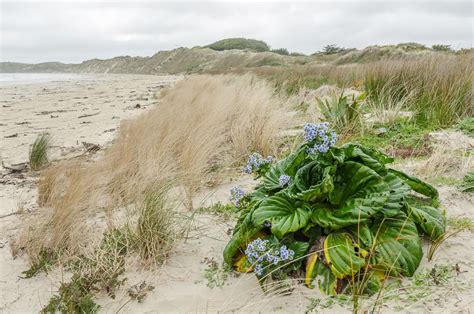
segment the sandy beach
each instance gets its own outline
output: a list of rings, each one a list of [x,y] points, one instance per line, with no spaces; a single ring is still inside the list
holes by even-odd
[[[47,132],[52,135],[53,141],[50,156],[52,161],[84,154],[87,150],[85,143],[97,145],[103,150],[113,139],[121,120],[125,118],[131,118],[159,104],[158,96],[161,89],[179,80],[180,76],[112,75],[92,75],[72,76],[62,76],[60,81],[40,82],[19,82],[15,85],[7,84],[0,86],[0,154],[3,164],[8,167],[15,164],[27,162],[30,145],[40,133]],[[13,259],[9,248],[22,222],[21,214],[3,217],[0,222],[0,312],[38,312],[54,289],[48,276],[31,281],[18,279],[21,273],[29,266],[24,258]],[[11,173],[2,167],[0,171],[0,216],[8,215],[20,210],[27,214],[35,209],[37,175],[33,173]]]
[[[144,112],[149,108],[160,105],[159,94],[161,89],[172,84],[182,77],[172,76],[97,75],[86,79],[6,86],[0,87],[0,149],[3,162],[6,166],[27,162],[30,145],[39,133],[48,132],[53,136],[52,160],[70,158],[85,153],[88,147],[81,142],[99,145],[102,151],[113,140],[121,120],[132,118]],[[310,299],[324,299],[318,289],[311,290],[300,284],[296,284],[290,296],[263,294],[254,276],[244,274],[228,277],[223,286],[211,289],[203,275],[211,260],[221,264],[223,249],[230,237],[228,232],[235,222],[214,215],[200,214],[195,217],[187,240],[179,244],[168,261],[156,270],[144,270],[130,261],[134,266],[128,267],[126,284],[117,291],[116,299],[112,299],[103,292],[97,301],[103,313],[202,312],[305,312]],[[58,288],[61,281],[71,276],[60,267],[47,274],[41,273],[30,279],[21,279],[21,272],[29,268],[25,255],[13,258],[10,248],[24,218],[36,211],[36,187],[37,175],[31,172],[14,174],[4,169],[0,172],[0,268],[0,313],[30,313],[39,311]],[[429,247],[427,242],[424,248],[425,254],[419,272],[430,269],[435,265],[459,266],[460,271],[448,285],[436,290],[421,299],[409,302],[388,300],[382,307],[387,312],[399,311],[411,313],[431,312],[436,313],[446,313],[451,312],[470,313],[474,307],[472,291],[474,284],[474,243],[471,231],[464,231],[444,242],[431,262],[427,261],[426,254]],[[473,197],[457,191],[454,187],[440,187],[441,208],[446,209],[447,217],[464,217],[474,218],[472,211]],[[228,190],[237,184],[248,190],[256,184],[252,177],[241,174],[224,182],[215,188],[202,191],[194,200],[196,206],[228,201]],[[131,302],[127,292],[129,287],[144,280],[155,287],[142,303]],[[335,304],[325,312],[341,313],[349,310]],[[468,149],[472,149],[472,139],[466,138]],[[410,169],[401,164],[396,167]]]

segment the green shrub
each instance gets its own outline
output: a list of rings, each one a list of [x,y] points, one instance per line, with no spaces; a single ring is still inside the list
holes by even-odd
[[[436,44],[434,45],[432,45],[432,49],[438,51],[452,52],[453,51],[450,45]]]
[[[48,157],[48,151],[50,146],[51,140],[51,136],[47,133],[41,133],[36,139],[31,147],[29,155],[29,165],[32,170],[38,170],[45,166],[49,162]]]
[[[345,48],[341,47],[338,46],[334,44],[332,44],[324,46],[322,51],[320,52],[323,54],[328,55],[340,53],[345,51]]]
[[[229,38],[227,39],[219,40],[205,47],[215,50],[219,51],[235,49],[247,49],[252,50],[258,52],[269,51],[270,47],[263,41],[253,39],[239,38]]]
[[[394,160],[378,151],[358,144],[349,143],[339,147],[334,146],[333,135],[326,124],[307,124],[305,128],[305,143],[289,156],[273,165],[264,173],[260,170],[260,183],[254,192],[246,194],[237,201],[241,213],[231,239],[224,250],[224,261],[239,271],[246,272],[253,270],[264,288],[266,279],[282,280],[288,277],[297,276],[302,268],[306,273],[305,284],[313,289],[316,276],[323,278],[318,281],[319,288],[326,293],[333,295],[344,292],[351,292],[357,295],[365,293],[372,294],[379,290],[387,276],[412,276],[420,264],[423,253],[422,249],[421,232],[434,241],[445,233],[445,216],[437,207],[438,191],[429,184],[386,166]],[[426,202],[413,202],[410,196],[414,191],[427,198]],[[261,163],[250,158],[249,163]]]
[[[277,49],[272,49],[271,52],[276,53],[282,55],[290,55],[289,51],[285,48],[281,48]]]

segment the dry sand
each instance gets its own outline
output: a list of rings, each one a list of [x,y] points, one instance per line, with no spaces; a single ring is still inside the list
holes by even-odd
[[[55,82],[16,86],[0,87],[1,98],[0,117],[0,147],[5,165],[26,161],[29,147],[36,135],[46,130],[53,135],[55,146],[53,150],[53,158],[67,158],[84,152],[82,141],[106,146],[112,140],[120,119],[129,118],[143,112],[150,106],[159,105],[159,99],[152,97],[161,87],[176,81],[179,77],[104,75],[80,81]],[[214,215],[200,214],[189,222],[192,226],[188,239],[179,244],[174,253],[165,265],[154,271],[140,269],[132,259],[128,262],[125,285],[118,291],[115,300],[102,293],[97,300],[103,313],[120,313],[193,312],[283,312],[290,313],[305,312],[309,303],[308,298],[324,298],[317,289],[311,290],[300,284],[295,284],[293,293],[288,296],[276,296],[272,294],[263,294],[254,276],[250,274],[243,274],[237,277],[229,276],[222,288],[208,288],[204,274],[209,258],[221,263],[223,249],[230,237],[228,232],[235,222]],[[49,298],[57,289],[61,280],[67,280],[68,275],[59,268],[48,274],[42,273],[30,279],[20,279],[21,272],[29,268],[25,257],[12,258],[9,245],[21,225],[21,217],[35,210],[36,188],[36,177],[32,173],[13,175],[3,171],[0,175],[0,216],[23,208],[27,213],[0,218],[0,313],[28,313],[37,312],[48,302]],[[387,300],[381,310],[388,313],[397,311],[415,313],[431,312],[442,313],[454,312],[469,313],[474,310],[474,239],[472,231],[465,231],[446,241],[437,252],[433,261],[428,262],[425,256],[419,271],[432,268],[435,264],[453,266],[458,264],[462,272],[458,275],[452,270],[452,278],[446,283],[429,291],[429,295],[418,300],[404,301],[399,299]],[[441,204],[449,217],[465,216],[474,219],[473,197],[459,191],[454,187],[440,186]],[[209,205],[215,202],[227,202],[229,189],[237,184],[248,190],[256,183],[249,177],[241,175],[215,188],[204,191],[193,200],[195,204]],[[128,287],[145,280],[156,288],[141,303],[131,301],[127,293]],[[335,304],[322,311],[332,313],[350,312],[350,308]],[[395,292],[403,298],[406,289]],[[4,137],[14,134],[19,136],[8,138]],[[88,117],[79,117],[97,113]]]

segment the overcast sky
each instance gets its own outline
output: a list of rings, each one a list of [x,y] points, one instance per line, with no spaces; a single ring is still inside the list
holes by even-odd
[[[336,44],[341,46],[361,48],[375,44],[389,44],[412,41],[430,45],[439,43],[448,44],[455,48],[472,47],[473,27],[473,6],[471,0],[428,1],[424,0],[368,1],[363,0],[286,2],[266,1],[262,2],[248,1],[231,2],[179,1],[117,1],[69,0],[41,1],[1,0],[0,31],[0,61],[33,62],[53,61],[78,62],[93,58],[108,58],[119,55],[148,56],[160,50],[167,50],[182,46],[189,47],[207,44],[226,37],[244,37],[264,40],[273,48],[284,47],[291,51],[310,53],[320,50],[326,44]]]

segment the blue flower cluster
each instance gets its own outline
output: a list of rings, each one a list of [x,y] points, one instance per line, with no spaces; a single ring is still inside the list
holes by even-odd
[[[269,270],[273,267],[277,267],[281,263],[293,259],[295,254],[293,250],[289,249],[284,245],[279,248],[271,244],[269,240],[263,240],[258,238],[247,245],[245,252],[247,259],[254,267],[254,273],[258,276],[262,276],[265,270]]]
[[[240,206],[240,202],[243,197],[245,193],[244,192],[241,188],[237,187],[233,187],[230,191],[230,199],[232,203],[236,206]]]
[[[258,170],[261,166],[266,165],[272,162],[274,157],[270,156],[266,157],[268,158],[263,158],[261,154],[255,153],[254,153],[249,156],[247,163],[247,165],[243,168],[243,172],[250,174],[253,172]]]
[[[289,184],[291,180],[291,177],[285,174],[284,174],[279,177],[279,184],[281,187],[285,187],[284,186]]]
[[[304,125],[304,140],[309,142],[315,140],[317,140],[313,147],[308,148],[307,152],[311,154],[318,153],[326,153],[329,149],[331,147],[335,145],[337,141],[337,134],[333,131],[329,131],[329,125],[326,121],[318,124],[309,123]]]

